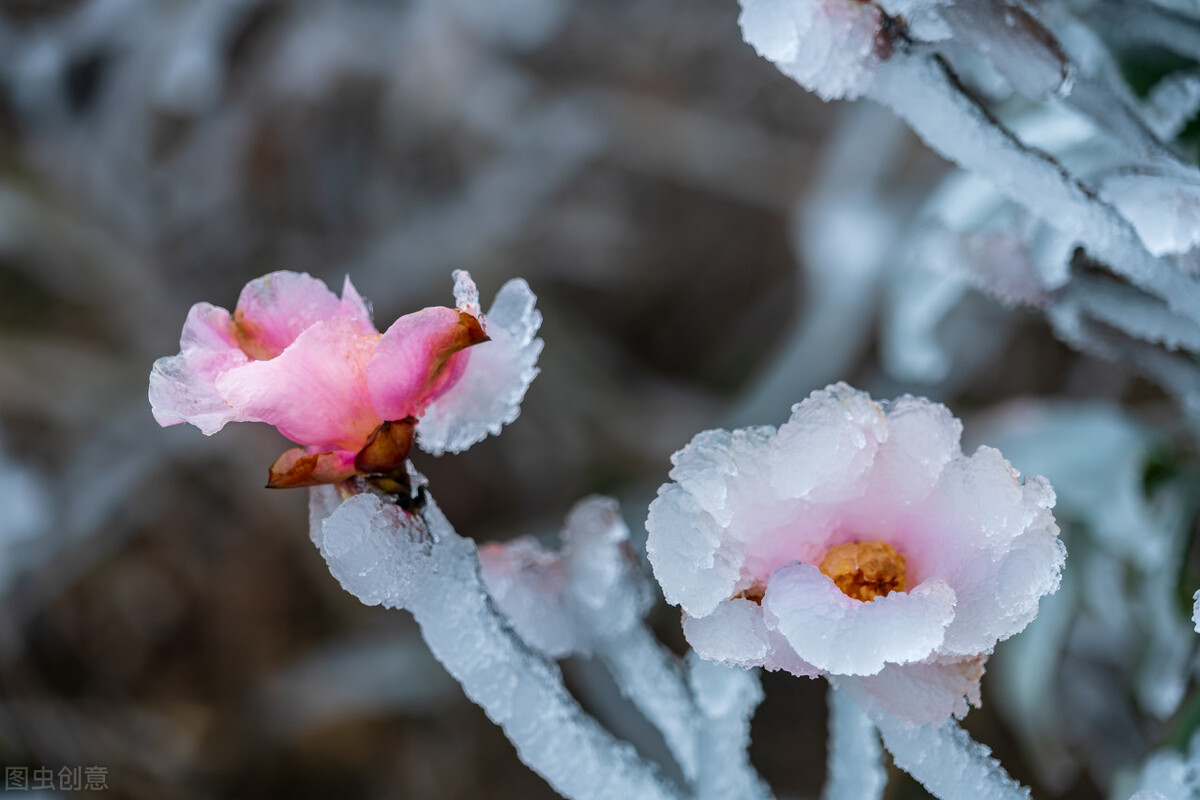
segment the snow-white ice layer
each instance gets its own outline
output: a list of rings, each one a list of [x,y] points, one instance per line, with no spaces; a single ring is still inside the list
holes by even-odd
[[[514,421],[519,414],[521,402],[530,384],[539,372],[536,363],[544,342],[535,336],[543,319],[535,306],[536,298],[524,279],[512,279],[501,287],[484,319],[484,329],[490,340],[471,347],[468,364],[458,383],[428,407],[417,429],[417,440],[421,449],[436,455],[446,452],[459,452],[484,439],[488,434],[497,435],[503,426]],[[478,307],[478,296],[462,294],[456,284],[456,298],[461,306]]]
[[[831,685],[828,693],[829,705],[829,735],[827,776],[821,800],[881,800],[888,777],[882,761],[882,747],[874,724],[859,705]]]
[[[548,657],[593,656],[604,662],[620,690],[660,732],[697,797],[769,797],[746,758],[750,717],[762,696],[755,679],[739,670],[731,671],[702,662],[689,665],[686,677],[683,666],[654,636],[642,621],[654,598],[647,576],[629,548],[629,532],[613,499],[592,496],[578,503],[568,516],[559,553],[546,550],[531,537],[484,545],[479,551],[482,577],[494,601],[526,643]]]
[[[756,673],[717,664],[698,658],[695,653],[689,653],[685,666],[688,687],[695,701],[702,723],[696,730],[698,738],[699,767],[696,796],[697,800],[725,800],[729,798],[768,799],[772,797],[770,790],[749,764],[748,753],[751,737],[750,720],[764,696]]]
[[[566,689],[558,667],[526,645],[491,600],[481,577],[474,542],[458,536],[432,499],[419,514],[411,514],[373,494],[358,494],[337,505],[335,490],[328,487],[313,489],[310,505],[313,538],[341,586],[367,604],[409,609],[415,618],[430,649],[473,700],[504,730],[522,760],[566,797],[623,800],[632,797],[665,800],[682,796],[663,779],[658,769],[641,758],[630,745],[620,742],[582,711]]]
[[[1022,481],[997,450],[984,447],[967,457],[959,449],[961,425],[942,405],[909,396],[882,405],[844,384],[834,384],[793,407],[792,418],[782,426],[703,432],[672,458],[671,482],[661,487],[647,519],[649,558],[668,601],[682,607],[687,640],[702,657],[739,666],[762,666],[808,676],[827,674],[855,683],[871,714],[896,715],[915,723],[941,722],[951,715],[964,716],[970,702],[977,704],[984,659],[997,642],[1021,630],[1035,615],[1040,597],[1057,589],[1064,553],[1052,515],[1054,492],[1040,476]],[[832,547],[852,543],[883,543],[904,557],[907,586],[864,602],[845,594],[819,567]]]
[[[1082,244],[1089,253],[1109,266],[1113,271],[1164,300],[1180,314],[1200,321],[1200,283],[1149,252],[1131,223],[1108,204],[1098,201],[1093,192],[1046,154],[1028,147],[1006,130],[954,81],[944,64],[918,49],[908,52],[899,51],[878,69],[867,95],[891,108],[917,132],[931,148],[964,167],[989,179],[999,191]]]
[[[479,548],[482,577],[493,599],[525,641],[554,659],[572,655],[592,656],[600,642],[625,636],[638,626],[654,599],[628,544],[629,533],[614,500],[594,495],[579,502],[569,513],[562,535],[562,550],[557,553],[547,551],[531,536],[504,543],[488,543]]]
[[[1187,124],[1200,110],[1200,73],[1193,71],[1168,75],[1156,84],[1147,97],[1143,113],[1147,123],[1161,140],[1168,141],[1175,139],[1182,131]]]
[[[739,0],[742,10],[739,20],[744,39],[763,57],[773,62],[785,74],[826,100],[841,98],[854,99],[866,92],[878,63],[877,40],[882,30],[882,16],[878,7],[872,3],[853,0]]]
[[[1148,250],[1156,256],[1187,252],[1200,243],[1200,185],[1182,182],[1176,176],[1127,174],[1113,176],[1102,184],[1102,197],[1118,209],[1134,227]]]
[[[991,755],[988,747],[972,740],[956,722],[948,721],[939,726],[931,725],[913,726],[896,719],[883,717],[877,720],[879,732],[896,766],[913,776],[932,794],[940,800],[1029,800],[1031,796],[1029,789],[1018,784]]]

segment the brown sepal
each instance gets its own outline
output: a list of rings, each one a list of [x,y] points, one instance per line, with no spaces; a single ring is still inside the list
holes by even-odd
[[[405,465],[414,441],[416,418],[406,416],[403,420],[385,421],[372,432],[365,445],[355,457],[354,466],[359,473],[371,476],[394,478],[402,476],[407,484],[407,473]]]
[[[309,453],[303,448],[292,448],[281,455],[270,468],[267,488],[296,488],[338,483],[352,477],[355,473],[354,467],[332,452],[322,453]]]
[[[471,314],[460,310],[459,313],[459,324],[465,329],[464,334],[465,342],[459,349],[461,349],[490,340],[490,338],[484,331],[478,318]]]

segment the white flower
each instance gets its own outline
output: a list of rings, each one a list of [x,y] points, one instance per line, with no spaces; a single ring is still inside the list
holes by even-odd
[[[1052,514],[1055,493],[1041,476],[1018,482],[1018,474],[995,449],[982,447],[968,458],[960,450],[961,423],[942,405],[908,395],[881,406],[865,394],[839,382],[794,406],[791,419],[781,427],[703,432],[672,458],[674,468],[649,510],[648,558],[669,602],[683,607],[685,636],[701,656],[724,663],[780,669],[804,676],[828,675],[874,714],[887,713],[920,725],[966,714],[968,701],[978,705],[978,684],[986,657],[997,642],[1023,629],[1035,617],[1039,598],[1056,590],[1065,554]]]

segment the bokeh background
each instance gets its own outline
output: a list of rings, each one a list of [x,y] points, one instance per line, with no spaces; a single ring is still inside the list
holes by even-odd
[[[525,277],[544,315],[542,368],[514,425],[460,456],[414,458],[458,530],[481,541],[552,533],[575,500],[597,491],[619,497],[635,537],[672,454],[703,428],[784,421],[791,403],[829,381],[843,378],[884,398],[908,390],[946,400],[968,425],[1013,398],[1102,399],[1157,427],[1167,448],[1157,467],[1178,472],[1193,454],[1178,411],[1159,389],[1122,368],[1080,357],[1055,340],[1040,317],[966,291],[944,333],[970,345],[933,381],[918,385],[888,369],[889,321],[897,299],[894,238],[950,168],[878,109],[820,103],[741,42],[735,0],[307,0],[0,0],[0,763],[6,766],[105,766],[109,798],[409,798],[554,797],[428,654],[407,614],[364,607],[340,588],[307,538],[305,492],[263,490],[267,467],[288,444],[266,426],[236,425],[209,440],[193,428],[158,429],[145,397],[153,359],[175,353],[187,308],[202,299],[231,309],[246,281],[277,268],[309,272],[337,287],[347,273],[373,305],[379,325],[423,306],[450,303],[451,269],[469,269],[487,300],[507,278]],[[755,718],[753,759],[781,797],[816,797],[824,778],[824,684],[766,674],[767,699]],[[1037,796],[1099,797],[1111,772],[1195,726],[1177,714],[1128,720],[1143,734],[1103,765],[1046,784],[996,707],[988,677],[970,727]],[[655,757],[663,749],[589,663],[563,665],[581,701]],[[857,193],[882,222],[822,214]],[[661,605],[653,617],[662,638],[682,650],[677,611]],[[884,267],[853,271],[864,247]],[[890,797],[922,791],[897,778]]]

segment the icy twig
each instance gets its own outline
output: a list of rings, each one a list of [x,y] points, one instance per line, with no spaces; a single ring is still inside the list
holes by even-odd
[[[749,762],[750,720],[763,695],[757,672],[722,665],[701,659],[692,651],[687,660],[688,682],[702,722],[697,730],[700,765],[696,794],[697,800],[726,800],[730,798],[743,798],[747,800],[769,800],[773,795]]]
[[[652,602],[653,589],[642,566],[629,547],[629,531],[614,500],[594,495],[579,502],[567,516],[559,552],[546,551],[537,541],[527,537],[502,544],[489,544],[480,551],[483,578],[494,602],[526,645],[552,660],[572,655],[597,658],[609,671],[621,693],[658,729],[696,798],[757,798],[770,796],[747,760],[749,721],[762,696],[755,674],[692,661],[686,666],[655,638],[643,619]]]
[[[475,702],[504,730],[522,760],[568,798],[622,799],[633,797],[663,800],[682,797],[662,779],[658,769],[638,755],[630,745],[618,741],[581,710],[565,688],[558,666],[528,648],[493,604],[483,584],[474,542],[458,535],[431,499],[419,514],[409,514],[371,494],[359,494],[340,504],[318,526],[315,520],[335,502],[332,489],[313,489],[314,538],[333,575],[363,603],[410,610],[431,650]]]
[[[897,53],[880,67],[868,96],[886,105],[902,118],[935,150],[964,167],[986,177],[1005,195],[1083,243],[1091,255],[1137,285],[1161,297],[1177,312],[1200,321],[1200,283],[1149,253],[1128,221],[1045,153],[1027,147],[963,90],[941,59],[914,47]]]
[[[829,736],[827,777],[821,800],[880,800],[887,781],[887,775],[882,763],[882,748],[874,724],[856,703],[831,684],[828,692],[829,714]]]
[[[1074,306],[1094,319],[1122,331],[1132,337],[1149,342],[1161,344],[1169,350],[1185,350],[1195,353],[1200,351],[1200,325],[1174,313],[1160,301],[1125,285],[1099,278],[1077,275],[1054,302]]]
[[[1148,95],[1142,111],[1147,123],[1159,138],[1170,141],[1179,135],[1187,124],[1200,110],[1200,71],[1190,71],[1166,76],[1157,83]]]
[[[911,775],[939,800],[1030,800],[1030,790],[1016,782],[991,755],[989,748],[975,741],[954,721],[935,727],[931,725],[912,726],[894,718],[885,716],[876,720],[879,732],[896,765]]]
[[[1077,303],[1060,303],[1047,308],[1047,318],[1058,337],[1079,351],[1105,360],[1130,364],[1147,376],[1156,381],[1181,400],[1186,410],[1200,422],[1200,367],[1195,360],[1182,354],[1168,353],[1153,345],[1126,337],[1109,327],[1085,316]]]
[[[687,780],[694,784],[698,776],[701,763],[697,730],[701,720],[674,656],[658,641],[644,624],[640,624],[623,636],[603,642],[597,649],[597,654],[609,670],[622,693],[659,730]]]

